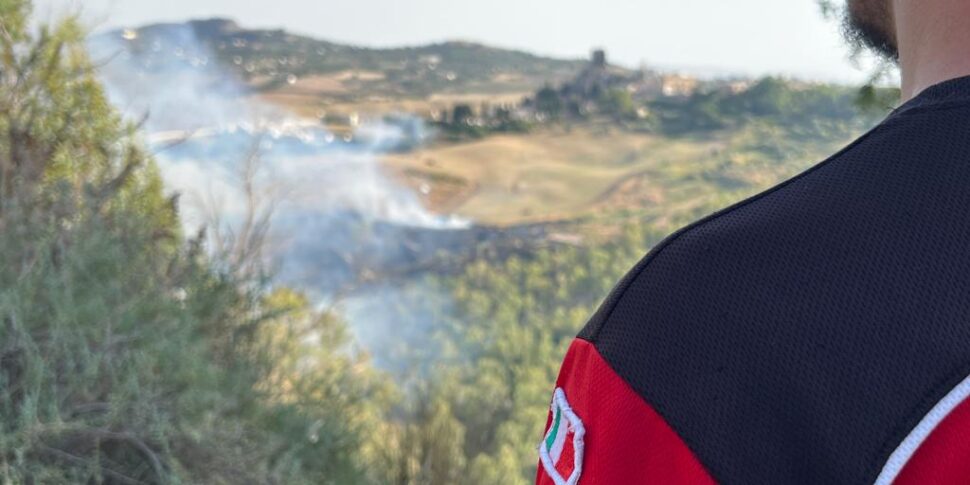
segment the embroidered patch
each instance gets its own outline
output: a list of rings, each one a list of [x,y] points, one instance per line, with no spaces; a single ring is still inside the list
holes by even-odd
[[[551,406],[552,419],[545,437],[539,446],[540,460],[544,470],[553,480],[556,485],[576,485],[579,480],[582,470],[584,446],[583,438],[585,431],[582,421],[572,410],[561,387],[557,388],[554,393]]]

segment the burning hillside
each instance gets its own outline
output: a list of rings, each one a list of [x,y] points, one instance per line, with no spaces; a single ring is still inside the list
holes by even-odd
[[[365,120],[343,132],[328,131],[318,120],[304,120],[245,95],[250,88],[239,82],[236,74],[212,61],[211,42],[200,42],[193,27],[164,26],[96,40],[92,48],[98,58],[113,59],[101,71],[113,102],[133,119],[145,119],[143,126],[169,189],[181,194],[182,221],[192,230],[205,226],[214,250],[257,252],[277,271],[279,281],[311,292],[322,302],[348,301],[345,317],[366,347],[372,347],[388,326],[420,328],[421,309],[409,307],[394,314],[394,321],[383,322],[380,309],[390,287],[416,285],[428,300],[441,297],[418,282],[426,275],[459,272],[468,261],[482,258],[503,259],[549,243],[546,225],[532,225],[503,228],[479,226],[459,217],[431,213],[424,207],[420,191],[413,191],[385,173],[377,158],[387,153],[407,151],[422,144],[430,137],[421,120],[404,115],[378,120]],[[159,52],[176,47],[180,62],[160,62]],[[166,42],[141,42],[164,31]]]

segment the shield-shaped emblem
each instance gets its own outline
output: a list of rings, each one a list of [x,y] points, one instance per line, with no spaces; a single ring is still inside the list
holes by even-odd
[[[582,422],[572,409],[562,388],[557,388],[554,393],[551,406],[551,419],[545,437],[539,447],[540,460],[544,470],[553,480],[556,485],[576,485],[582,473],[582,466],[584,446],[583,441],[585,430]]]

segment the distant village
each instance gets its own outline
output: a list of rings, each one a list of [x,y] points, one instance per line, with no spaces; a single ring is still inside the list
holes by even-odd
[[[574,78],[559,85],[547,84],[532,95],[513,102],[458,103],[433,105],[425,112],[420,114],[427,124],[438,127],[451,134],[478,133],[485,131],[522,131],[529,126],[558,121],[579,121],[600,118],[615,118],[634,121],[648,118],[650,114],[647,104],[659,98],[675,99],[687,99],[700,90],[729,92],[734,94],[745,92],[753,82],[747,79],[725,80],[703,80],[686,74],[657,72],[643,68],[632,70],[609,65],[605,50],[597,49],[592,52],[590,60]],[[329,113],[321,121],[329,126],[356,126],[362,121],[360,115],[356,112],[344,114]]]
[[[604,97],[618,90],[626,92],[633,102],[650,100],[660,97],[688,97],[696,91],[702,82],[697,78],[681,74],[660,74],[643,68],[633,71],[609,65],[605,50],[594,50],[589,63],[575,78],[558,86],[547,85],[531,97],[525,97],[520,102],[495,104],[486,102],[476,106],[461,104],[431,110],[427,115],[428,120],[445,123],[487,124],[508,119],[537,122],[546,121],[553,117],[582,118],[599,113]],[[738,83],[737,89],[746,89],[746,84]],[[642,118],[647,114],[641,107],[639,114]]]

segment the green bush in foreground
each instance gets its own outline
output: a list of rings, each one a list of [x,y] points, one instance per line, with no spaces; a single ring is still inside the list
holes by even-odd
[[[185,241],[180,233],[174,201],[165,200],[152,161],[133,140],[132,131],[110,108],[84,53],[81,29],[70,18],[54,27],[28,32],[29,3],[19,0],[0,0],[0,483],[362,483],[375,474],[366,467],[367,443],[379,426],[377,403],[386,401],[386,387],[365,362],[347,352],[341,324],[311,310],[303,297],[283,289],[267,293],[258,281],[243,280],[234,269],[214,266],[197,241]]]

